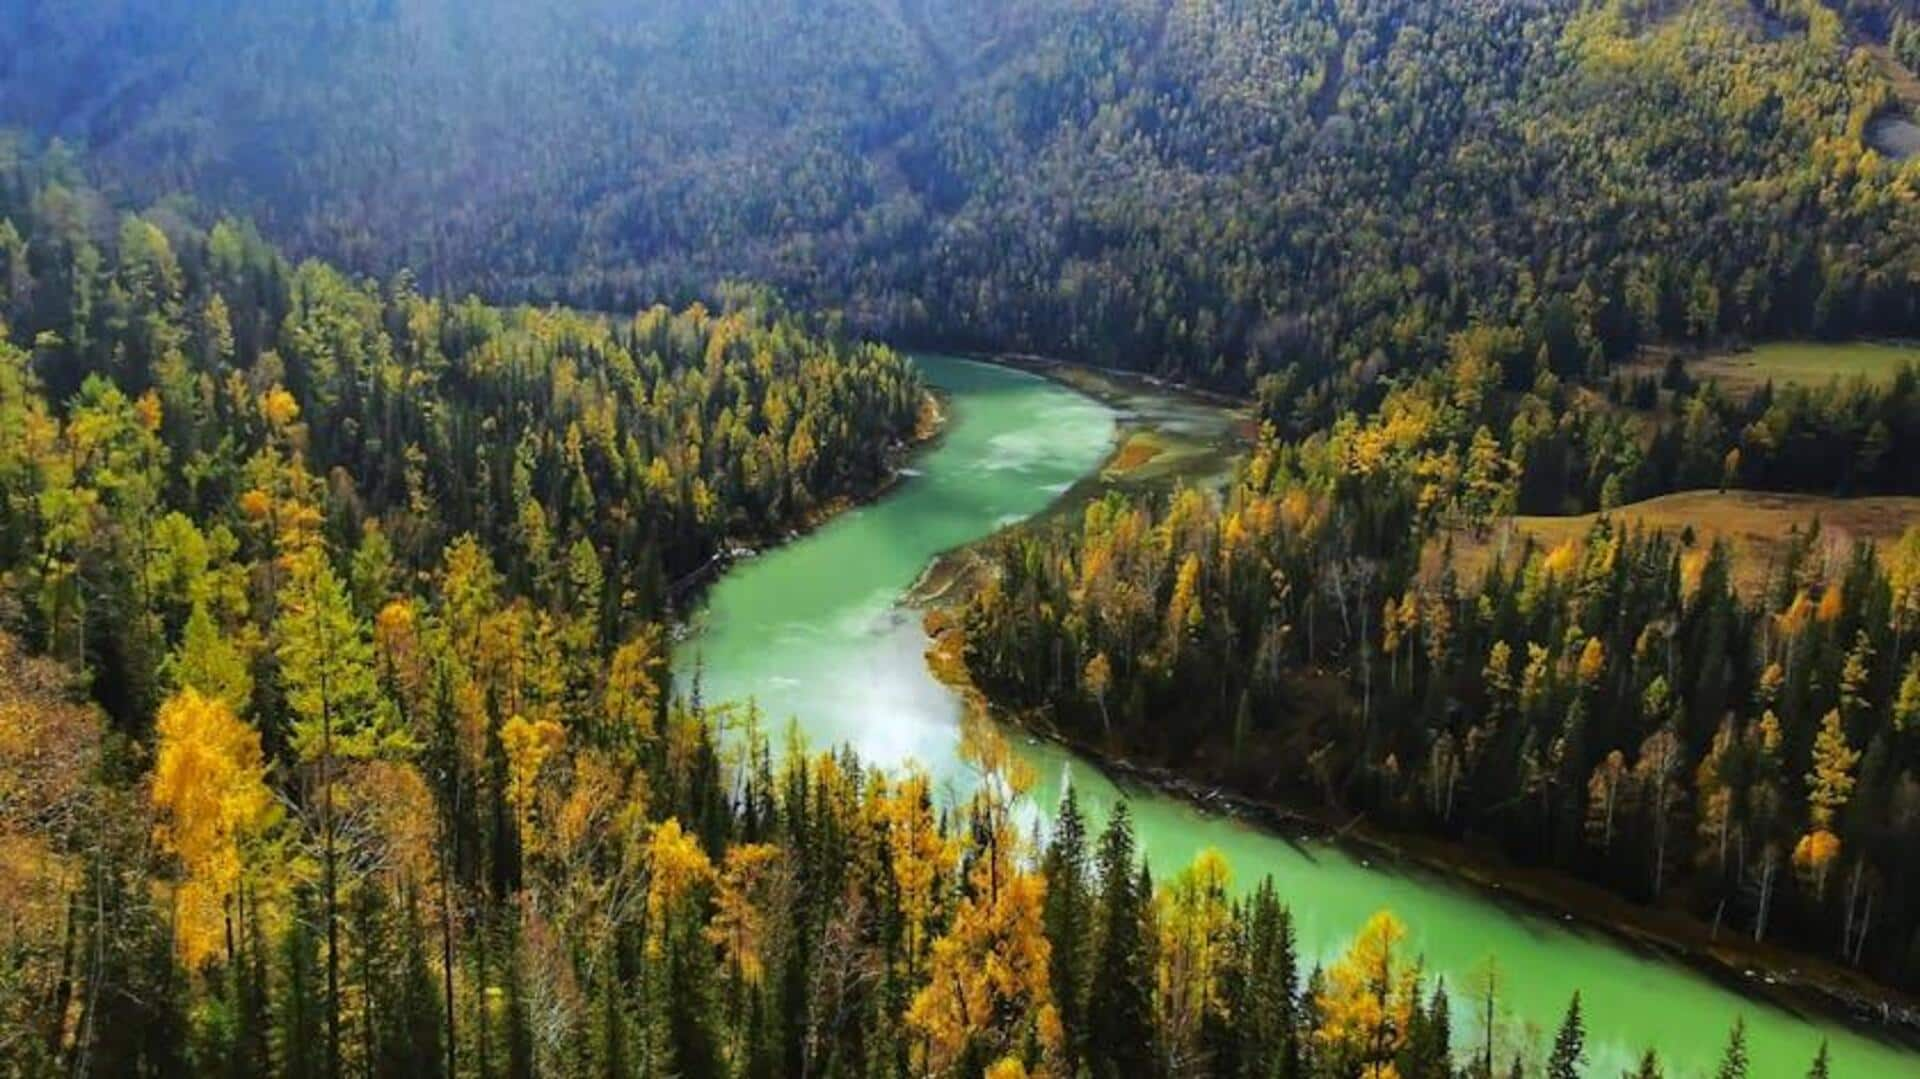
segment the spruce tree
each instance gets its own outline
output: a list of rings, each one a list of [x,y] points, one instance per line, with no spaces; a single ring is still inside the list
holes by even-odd
[[[1716,1074],[1716,1079],[1747,1079],[1749,1072],[1748,1052],[1746,1042],[1746,1030],[1743,1018],[1737,1018],[1732,1029]]]
[[[1579,992],[1575,991],[1555,1039],[1554,1047],[1548,1061],[1546,1074],[1549,1079],[1579,1079],[1584,1056],[1585,1033]]]
[[[1074,1042],[1084,1031],[1088,955],[1090,951],[1093,912],[1087,877],[1088,866],[1086,821],[1078,806],[1074,789],[1067,787],[1043,864],[1047,887],[1043,916],[1046,935],[1050,943],[1050,981],[1062,1025],[1068,1033],[1066,1071],[1075,1072],[1084,1047]]]
[[[1100,926],[1093,982],[1088,1004],[1088,1070],[1099,1079],[1116,1079],[1147,1074],[1152,1070],[1150,981],[1151,969],[1144,929],[1148,897],[1135,874],[1135,844],[1127,804],[1119,803],[1101,840],[1098,860],[1101,879]]]
[[[1830,1075],[1829,1044],[1823,1040],[1816,1056],[1808,1072],[1807,1079],[1829,1079]]]
[[[1246,978],[1245,1004],[1236,1023],[1243,1045],[1243,1066],[1252,1074],[1289,1076],[1299,1074],[1300,1062],[1296,1031],[1297,968],[1291,914],[1279,899],[1270,877],[1262,882],[1243,916]]]
[[[1416,1007],[1409,1031],[1408,1043],[1402,1055],[1401,1073],[1409,1079],[1452,1079],[1450,1003],[1443,978],[1436,985],[1429,1002],[1425,1007]]]

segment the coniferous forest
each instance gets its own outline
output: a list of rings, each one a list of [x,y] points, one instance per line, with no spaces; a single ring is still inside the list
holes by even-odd
[[[1909,0],[665,0],[1,3],[0,290],[0,1071],[25,1076],[1219,1076],[1313,1079],[1576,1079],[1631,1046],[1636,1077],[1687,1076],[1629,1030],[1589,1028],[1591,996],[1551,1001],[1548,1029],[1508,1020],[1500,976],[1428,968],[1418,926],[1370,905],[1334,951],[1309,945],[1287,879],[1214,852],[1160,865],[1132,811],[1047,788],[1019,744],[1043,735],[1170,782],[1522,871],[1682,921],[1711,972],[1812,972],[1768,1001],[1896,1033],[1920,979],[1920,500],[1920,354],[1853,377],[1727,379],[1748,345],[1904,347],[1920,330],[1920,109],[1920,10]],[[926,617],[971,708],[953,733],[968,780],[806,739],[780,699],[717,699],[679,654],[710,591],[739,566],[881,497],[966,419],[907,350],[1046,355],[1183,384],[1241,411],[1246,443],[1224,483],[1096,489],[1070,512],[982,527],[959,586]],[[1760,557],[1729,520],[1649,524],[1648,503],[1703,493],[1817,503]],[[1837,1073],[1817,1038],[1791,1059],[1750,1051],[1746,1020],[1710,1034],[1717,1078]],[[1870,498],[1898,519],[1876,539],[1848,511]],[[1577,517],[1581,528],[1542,543],[1522,524]]]
[[[1908,0],[1697,0],[1676,4],[1634,0],[1292,0],[1192,3],[1169,0],[659,0],[644,7],[580,0],[539,15],[510,0],[361,0],[326,5],[138,2],[77,13],[26,0],[27,17],[0,29],[0,122],[28,124],[92,147],[112,181],[143,200],[185,192],[262,221],[292,245],[383,276],[410,267],[440,287],[622,310],[739,277],[767,282],[874,335],[1061,355],[1252,391],[1267,379],[1343,388],[1443,357],[1448,333],[1476,320],[1541,324],[1558,343],[1584,325],[1609,357],[1647,339],[1915,333],[1916,216],[1899,163],[1862,142],[1873,119],[1900,106],[1882,69],[1852,42],[1871,31],[1909,41],[1920,16]]]
[[[6,588],[0,605],[0,894],[9,915],[0,988],[0,1057],[18,1074],[770,1075],[785,1074],[1506,1074],[1507,1062],[1453,1038],[1448,985],[1423,978],[1400,921],[1383,911],[1324,969],[1296,954],[1288,909],[1271,880],[1242,897],[1217,854],[1156,879],[1138,857],[1125,807],[1096,831],[1069,795],[1044,842],[1021,830],[1014,808],[1032,778],[989,726],[970,727],[965,754],[990,781],[954,812],[942,809],[924,772],[883,770],[769,735],[756,711],[674,695],[662,628],[682,579],[728,540],[784,528],[827,500],[875,483],[889,450],[915,434],[921,390],[895,353],[816,334],[743,289],[727,311],[650,309],[630,319],[425,299],[404,275],[384,287],[283,258],[248,226],[115,213],[59,159],[17,156],[5,176],[10,343],[0,347],[0,468]],[[1576,997],[1555,1046],[1577,1060],[1585,1034]]]

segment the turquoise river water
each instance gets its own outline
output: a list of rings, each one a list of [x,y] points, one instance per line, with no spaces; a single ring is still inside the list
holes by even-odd
[[[776,728],[793,718],[814,747],[847,744],[878,765],[918,761],[953,799],[963,795],[968,775],[956,755],[961,705],[927,670],[921,617],[901,600],[935,556],[1040,512],[1104,460],[1114,442],[1118,419],[1110,408],[1034,374],[953,358],[922,355],[916,362],[949,402],[949,425],[941,441],[914,459],[902,483],[885,497],[835,518],[816,533],[736,565],[714,586],[691,634],[676,647],[676,670],[697,669],[707,700],[756,700]],[[1294,912],[1302,954],[1309,959],[1335,956],[1370,913],[1387,907],[1404,921],[1429,970],[1458,987],[1492,955],[1500,968],[1503,1039],[1546,1043],[1574,990],[1580,990],[1589,1029],[1590,1076],[1615,1076],[1651,1045],[1675,1077],[1710,1074],[1736,1016],[1746,1017],[1755,1076],[1802,1077],[1822,1038],[1830,1042],[1836,1076],[1920,1076],[1920,1057],[1821,1017],[1796,1015],[1746,997],[1678,963],[1633,952],[1609,936],[1544,917],[1436,875],[1381,868],[1330,843],[1298,842],[1149,790],[1116,788],[1100,771],[1062,748],[1015,734],[1016,743],[1037,769],[1036,812],[1055,805],[1069,782],[1097,820],[1122,796],[1128,800],[1144,852],[1163,878],[1210,846],[1226,855],[1241,887],[1270,874]],[[1469,1024],[1456,1020],[1456,1040],[1478,1037]],[[1455,1016],[1471,1010],[1456,992]]]

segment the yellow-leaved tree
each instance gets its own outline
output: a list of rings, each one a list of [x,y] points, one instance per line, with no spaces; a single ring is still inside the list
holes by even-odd
[[[157,746],[150,796],[158,815],[154,836],[161,848],[179,859],[183,877],[175,890],[176,942],[183,963],[193,969],[224,953],[230,958],[233,939],[230,903],[246,869],[247,847],[266,834],[279,817],[279,809],[265,781],[265,765],[258,732],[236,717],[224,699],[206,696],[189,686],[162,705],[156,724]]]
[[[1104,729],[1111,734],[1111,724],[1107,707],[1107,697],[1112,685],[1112,672],[1110,662],[1105,652],[1097,652],[1085,665],[1082,675],[1082,687],[1085,692],[1094,697],[1100,709]]]
[[[1170,1068],[1179,1074],[1198,1067],[1205,1060],[1201,1036],[1209,1015],[1226,1019],[1225,975],[1233,940],[1234,925],[1228,864],[1218,851],[1208,847],[1157,896],[1159,936],[1157,1005],[1166,1044],[1163,1050]]]
[[[907,983],[915,982],[928,949],[927,934],[937,912],[939,891],[953,874],[959,852],[954,841],[943,835],[933,813],[929,778],[924,771],[912,770],[879,800],[879,810],[885,823],[892,875],[898,892],[903,931],[901,963]]]
[[[616,651],[607,671],[603,702],[609,737],[623,744],[646,744],[655,737],[662,691],[662,673],[665,661],[658,627],[650,626],[620,646]]]
[[[502,725],[499,732],[500,743],[507,760],[507,799],[514,812],[514,821],[523,849],[531,853],[539,850],[542,838],[534,827],[533,813],[543,773],[549,760],[565,746],[566,730],[557,720],[544,717],[531,720],[516,713]]]
[[[1036,1077],[1056,1074],[1065,1036],[1052,995],[1050,975],[1051,951],[1044,924],[1046,881],[1022,855],[1020,838],[1011,816],[1012,803],[1031,785],[1030,773],[986,722],[977,717],[970,720],[963,736],[963,752],[982,775],[972,806],[974,844],[965,889],[945,934],[932,945],[927,982],[914,997],[906,1018],[919,1036],[914,1043],[915,1071],[928,1075],[955,1075],[968,1059],[993,1059],[1003,1070],[1017,1064]]]
[[[747,986],[759,987],[764,981],[767,946],[785,898],[787,880],[781,848],[767,844],[741,844],[728,848],[718,880],[714,916],[706,931],[707,938],[721,949],[731,973]]]
[[[1323,1020],[1315,1036],[1325,1060],[1334,1064],[1333,1073],[1359,1076],[1365,1079],[1398,1079],[1394,1059],[1406,1043],[1420,991],[1420,965],[1405,960],[1400,953],[1407,929],[1390,911],[1379,911],[1368,920],[1347,953],[1327,971],[1326,984],[1317,1001]]]
[[[684,831],[676,818],[670,818],[656,828],[648,848],[649,878],[647,897],[647,946],[649,954],[656,957],[663,954],[669,939],[678,936],[677,926],[691,906],[690,900],[710,883],[714,875],[712,866],[697,837]]]
[[[1837,813],[1849,802],[1855,783],[1853,772],[1861,755],[1848,744],[1839,709],[1834,709],[1824,717],[1813,747],[1812,770],[1807,776],[1810,831],[1797,843],[1793,856],[1795,868],[1822,893],[1833,864],[1839,858],[1842,843],[1832,829]]]

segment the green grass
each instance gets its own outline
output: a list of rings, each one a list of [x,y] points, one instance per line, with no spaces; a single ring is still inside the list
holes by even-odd
[[[1708,357],[1687,364],[1688,373],[1698,381],[1718,381],[1725,390],[1755,390],[1770,381],[1777,387],[1790,384],[1815,385],[1863,377],[1877,383],[1890,382],[1905,363],[1920,363],[1920,346],[1862,341],[1839,343],[1793,341],[1765,343],[1747,351]]]

